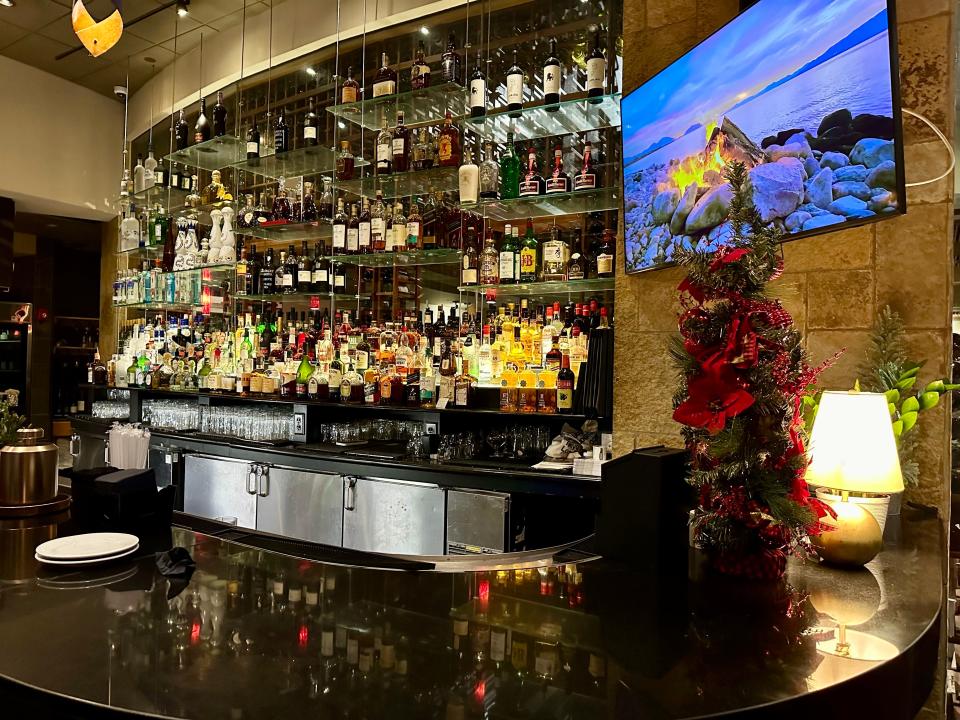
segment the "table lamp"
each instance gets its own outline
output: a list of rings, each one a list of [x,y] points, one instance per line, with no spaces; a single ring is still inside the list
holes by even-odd
[[[904,486],[887,401],[883,394],[852,391],[846,392],[827,391],[823,393],[811,435],[809,453],[811,459],[805,478],[809,484],[840,494],[838,499],[828,503],[837,514],[837,518],[825,517],[821,522],[834,528],[812,539],[823,560],[839,565],[860,566],[872,560],[882,547],[882,529],[891,493],[901,492]],[[875,504],[879,519],[865,509],[863,502]],[[852,492],[861,497],[851,497]]]

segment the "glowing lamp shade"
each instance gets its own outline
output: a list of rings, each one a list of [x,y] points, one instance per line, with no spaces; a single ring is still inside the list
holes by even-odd
[[[887,401],[883,394],[862,392],[828,392],[823,393],[811,435],[809,453],[811,459],[805,477],[809,484],[848,492],[889,494],[903,491],[904,487]]]
[[[71,18],[73,30],[83,45],[93,57],[97,57],[105,53],[119,41],[123,30],[123,21],[119,9],[114,10],[112,14],[102,21],[96,22],[86,9],[82,0],[75,0],[72,10]]]

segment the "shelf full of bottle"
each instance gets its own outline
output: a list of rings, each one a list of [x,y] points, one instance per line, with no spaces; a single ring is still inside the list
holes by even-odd
[[[410,409],[477,409],[526,414],[592,414],[604,399],[591,396],[598,376],[612,373],[609,360],[589,362],[592,342],[609,345],[611,329],[609,309],[593,299],[589,304],[530,308],[526,301],[499,307],[481,327],[479,314],[425,310],[416,314],[409,310],[397,323],[375,323],[368,313],[354,325],[349,311],[300,311],[266,306],[262,313],[245,312],[233,323],[221,324],[201,314],[133,323],[120,344],[121,352],[106,365],[110,384],[168,389],[170,376],[182,378],[175,390],[353,405],[395,406]]]

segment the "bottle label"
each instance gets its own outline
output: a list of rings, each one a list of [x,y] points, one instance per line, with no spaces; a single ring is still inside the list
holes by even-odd
[[[310,283],[312,279],[312,275],[311,271],[307,270],[298,270],[298,283]]]
[[[328,270],[324,269],[318,270],[313,270],[313,284],[328,283]]]
[[[460,407],[468,407],[469,391],[469,384],[463,383],[456,387],[455,394],[454,405]]]
[[[544,267],[550,264],[562,264],[566,262],[565,253],[563,252],[565,247],[563,243],[559,241],[546,241],[542,247],[542,255]]]
[[[587,60],[587,90],[603,89],[605,72],[606,68],[606,59],[602,58],[591,58]]]
[[[377,143],[377,153],[376,157],[378,163],[392,162],[393,154],[393,145],[389,142]]]
[[[473,79],[470,83],[470,108],[485,108],[486,90],[486,86],[485,79]]]
[[[364,402],[368,404],[374,404],[378,402],[377,391],[379,384],[376,380],[364,384]]]
[[[490,640],[490,656],[493,661],[498,662],[504,662],[506,654],[506,633],[502,630],[492,630]]]
[[[334,631],[324,630],[321,633],[321,655],[325,657],[332,657],[334,654]]]
[[[558,409],[572,409],[573,403],[573,384],[569,381],[558,381],[557,394],[557,403]]]
[[[514,271],[515,259],[515,253],[511,251],[500,252],[499,257],[499,274],[501,281],[504,279],[515,279]]]
[[[346,229],[345,225],[338,224],[333,226],[333,236],[332,245],[334,249],[343,249],[345,246]]]
[[[465,285],[477,283],[477,268],[463,268],[461,276],[461,284]]]
[[[304,139],[309,140],[317,140],[317,128],[314,126],[310,126],[308,125],[303,127],[303,133]]]
[[[404,138],[394,138],[392,142],[392,153],[395,157],[396,155],[403,156],[405,153],[405,147],[406,143]]]
[[[375,83],[373,87],[373,97],[377,97],[392,94],[396,91],[396,83],[392,80],[383,80]]]
[[[360,222],[358,230],[358,247],[362,250],[370,248],[371,236],[371,222]]]
[[[154,228],[154,235],[158,242],[159,241],[163,240],[162,224],[156,224]]]
[[[331,367],[328,377],[329,389],[330,387],[331,391],[335,388],[339,390],[342,380],[342,371]]]
[[[526,196],[534,196],[539,194],[540,190],[540,184],[535,180],[524,180],[519,183],[519,194],[521,197]]]
[[[528,275],[535,275],[536,271],[536,251],[532,249],[524,248],[520,251],[520,270],[521,276]]]
[[[384,229],[384,220],[381,218],[372,218],[370,223],[371,235],[371,240],[376,240],[383,237]]]
[[[420,223],[416,221],[406,223],[407,244],[414,247],[419,244],[420,230]]]
[[[564,193],[569,191],[568,181],[568,177],[551,177],[546,180],[546,193]]]
[[[550,94],[559,94],[560,87],[561,69],[559,65],[546,65],[543,69],[543,90],[545,95]]]
[[[438,400],[446,399],[449,402],[453,402],[454,398],[454,377],[451,375],[441,375],[439,383],[439,387]]]
[[[613,272],[613,254],[599,254],[597,257],[597,270],[598,274],[609,274]]]
[[[567,280],[580,280],[584,279],[583,267],[579,264],[568,266],[567,275]]]
[[[393,231],[393,251],[400,251],[406,249],[407,233],[407,227],[406,223],[401,223],[394,226]]]
[[[596,189],[596,174],[592,173],[582,173],[574,176],[574,190]]]
[[[356,102],[357,98],[357,88],[350,86],[343,86],[342,91],[342,103],[351,103]]]
[[[347,232],[346,243],[348,251],[355,252],[359,250],[359,228],[348,228]]]
[[[283,287],[293,287],[294,284],[293,279],[293,274],[288,272],[284,272],[282,276],[282,283]]]
[[[334,279],[334,284],[335,288],[345,288],[345,275],[337,274]]]
[[[438,140],[438,158],[442,163],[451,160],[453,153],[453,147],[452,138],[448,135],[442,132]]]
[[[507,76],[507,101],[509,105],[522,105],[523,101],[523,74],[511,74]]]

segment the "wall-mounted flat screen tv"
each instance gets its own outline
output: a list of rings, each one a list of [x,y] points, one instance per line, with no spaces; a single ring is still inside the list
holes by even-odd
[[[676,250],[693,246],[715,250],[729,238],[728,208],[732,193],[723,173],[728,163],[737,159],[748,165],[754,204],[764,222],[780,225],[787,240],[893,216],[906,211],[894,14],[887,0],[761,0],[627,96],[622,100],[626,272],[639,272],[672,263]]]

